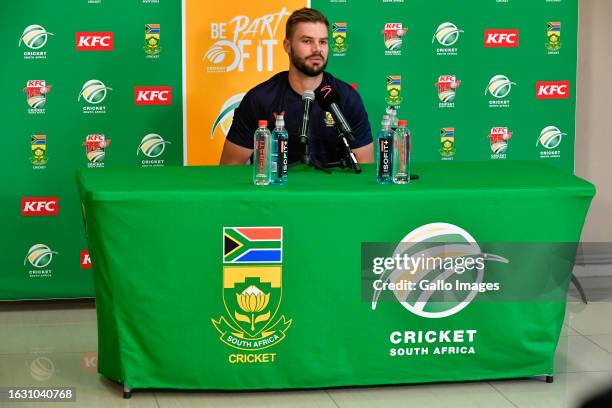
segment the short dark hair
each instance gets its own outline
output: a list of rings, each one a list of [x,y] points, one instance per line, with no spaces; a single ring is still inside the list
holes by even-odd
[[[301,8],[301,9],[294,11],[289,17],[286,24],[286,33],[285,38],[290,40],[294,33],[295,27],[298,23],[306,22],[310,22],[314,23],[318,22],[323,23],[329,28],[329,23],[326,17],[322,13],[315,9],[311,8]]]

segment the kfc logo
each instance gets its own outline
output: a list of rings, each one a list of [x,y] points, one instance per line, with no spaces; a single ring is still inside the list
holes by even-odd
[[[92,268],[90,255],[88,250],[81,250],[80,253],[80,267],[83,269],[88,269]]]
[[[519,44],[519,30],[485,30],[484,39],[484,44],[486,48],[518,48]]]
[[[76,32],[76,47],[77,51],[112,51],[114,47],[114,36],[112,32]]]
[[[21,212],[22,216],[57,216],[59,212],[59,202],[58,197],[23,197],[21,203]]]
[[[570,81],[541,81],[536,83],[536,99],[568,99],[570,96]]]
[[[46,82],[43,80],[28,80],[26,86],[28,88],[32,87],[33,88],[43,88],[46,86]]]
[[[168,105],[172,104],[172,87],[168,86],[148,87],[140,86],[134,87],[135,101],[135,105]]]

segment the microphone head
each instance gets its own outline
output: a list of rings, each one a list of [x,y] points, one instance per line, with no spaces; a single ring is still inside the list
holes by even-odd
[[[302,96],[302,100],[310,100],[311,102],[314,101],[315,97],[315,93],[311,90],[305,90]]]
[[[339,98],[337,93],[330,85],[324,85],[316,89],[316,98],[319,103],[324,109],[328,109],[332,103],[338,103]]]

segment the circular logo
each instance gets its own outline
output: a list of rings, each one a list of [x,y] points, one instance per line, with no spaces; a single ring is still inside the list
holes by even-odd
[[[98,104],[104,101],[107,95],[107,91],[113,89],[108,87],[101,81],[93,79],[86,82],[83,86],[79,94],[78,101],[82,96],[84,100],[91,104]]]
[[[506,97],[510,94],[513,85],[516,85],[516,83],[510,81],[508,77],[504,75],[495,75],[490,81],[485,92],[485,94],[488,92],[496,98],[501,99]]]
[[[51,250],[47,245],[41,244],[36,244],[30,248],[24,260],[24,266],[28,261],[34,268],[44,268],[50,264],[53,258],[53,254],[57,254],[57,252]]]
[[[44,108],[46,102],[46,98],[44,94],[39,94],[31,97],[27,99],[27,102],[30,107],[34,109],[40,109]]]
[[[46,357],[39,357],[31,362],[30,367],[31,377],[38,381],[46,381],[50,379],[53,375],[55,371],[55,367],[53,361]]]
[[[216,46],[211,47],[206,54],[206,58],[211,62],[215,64],[219,64],[223,62],[225,59],[226,55],[229,51],[218,45],[214,45]]]
[[[539,143],[547,149],[555,149],[561,144],[563,136],[567,134],[561,132],[561,130],[554,126],[548,126],[542,130],[537,142],[536,147]]]
[[[491,145],[491,148],[494,154],[498,155],[505,154],[507,150],[508,145],[505,141],[503,142],[498,142]]]
[[[480,246],[468,232],[456,225],[445,223],[433,223],[419,227],[405,236],[395,249],[393,257],[405,258],[406,256],[416,261],[412,270],[398,269],[386,272],[386,280],[393,283],[408,281],[414,282],[415,290],[394,290],[394,295],[403,307],[415,315],[426,318],[443,318],[454,315],[468,306],[478,293],[477,286],[483,282],[485,269],[483,263],[474,262],[472,270],[444,266],[449,259],[457,264],[456,260],[481,257],[487,261],[509,262],[505,259],[496,255],[482,253]],[[444,287],[448,280],[470,284],[471,290],[456,290],[454,285],[449,289]],[[374,309],[380,293],[374,293],[373,307]]]
[[[448,89],[450,90],[446,90],[439,93],[439,97],[442,103],[450,103],[454,102],[456,94],[456,91],[453,89]]]
[[[401,30],[398,30],[398,35],[397,37],[393,37],[386,41],[386,45],[389,50],[391,51],[395,51],[400,49],[402,45],[403,41],[400,34]]]
[[[239,48],[233,43],[227,40],[221,40],[213,44],[204,55],[203,59],[204,59],[213,64],[213,67],[209,66],[209,70],[213,72],[230,72],[237,68],[240,62],[241,52]],[[229,54],[233,55],[233,61],[231,57],[226,59]]]
[[[26,27],[20,39],[19,46],[23,42],[28,48],[32,49],[37,50],[43,47],[46,43],[49,35],[54,35],[46,31],[45,28],[39,25],[31,25]]]
[[[165,141],[161,136],[157,134],[152,133],[143,137],[138,149],[137,154],[141,152],[150,158],[154,158],[158,157],[162,155],[165,149],[165,145],[170,142]]]
[[[100,149],[92,150],[86,153],[87,159],[92,163],[102,162],[104,160],[105,156],[105,150],[101,148]]]
[[[460,33],[464,32],[458,29],[454,24],[449,22],[445,22],[438,27],[434,36],[434,39],[438,41],[441,45],[446,46],[451,46],[455,44],[459,39]]]

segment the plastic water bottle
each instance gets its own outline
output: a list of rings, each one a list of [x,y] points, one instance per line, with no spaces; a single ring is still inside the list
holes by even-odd
[[[393,183],[392,169],[394,136],[390,126],[391,123],[389,115],[384,115],[381,124],[381,130],[378,132],[376,140],[376,154],[375,152],[377,175],[377,182],[381,184],[389,184]]]
[[[254,137],[254,155],[253,178],[254,185],[269,185],[271,178],[271,134],[267,126],[267,120],[260,120],[258,123],[258,128],[255,132]]]
[[[283,185],[287,184],[288,174],[288,133],[285,128],[284,117],[281,113],[276,116],[276,123],[274,131],[272,133],[272,146],[271,150],[272,158],[272,176],[271,183],[275,185]]]
[[[398,127],[394,134],[393,169],[393,182],[396,184],[407,184],[410,180],[410,137],[406,128],[407,124],[407,120],[398,120]]]

